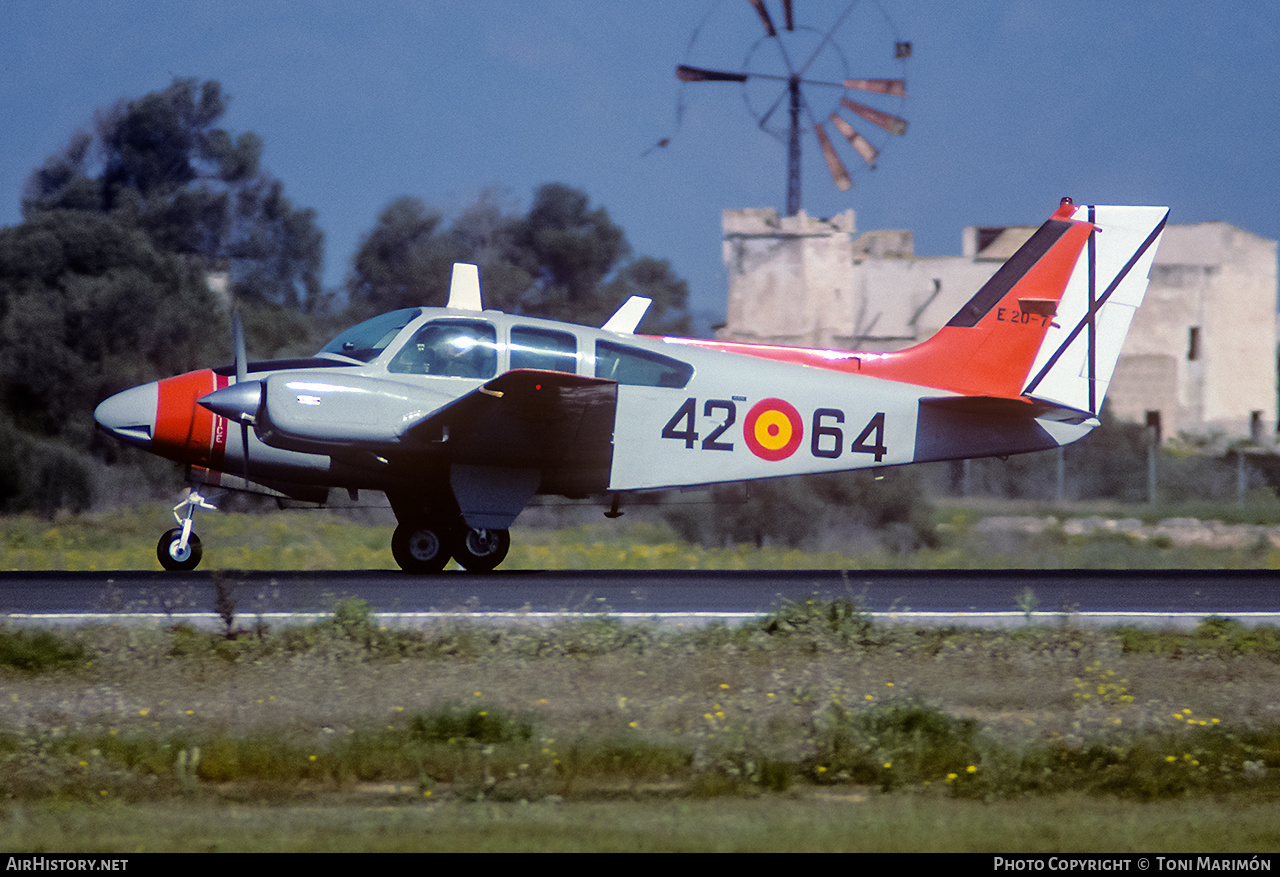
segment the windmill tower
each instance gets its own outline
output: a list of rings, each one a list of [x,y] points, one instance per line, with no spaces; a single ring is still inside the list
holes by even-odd
[[[847,141],[867,169],[875,167],[885,135],[903,136],[908,122],[883,108],[885,104],[900,105],[906,98],[905,65],[911,54],[911,43],[899,39],[891,21],[876,0],[853,0],[843,7],[825,3],[812,5],[806,11],[815,24],[800,24],[794,0],[781,0],[781,28],[764,0],[749,0],[763,34],[752,41],[739,65],[710,67],[684,63],[675,68],[677,77],[683,84],[679,112],[684,113],[684,87],[696,83],[719,82],[740,84],[748,111],[754,116],[760,129],[787,144],[787,215],[796,215],[801,207],[801,171],[802,141],[809,130],[815,135],[836,186],[843,192],[853,187],[853,180],[825,127],[828,121]],[[734,23],[731,19],[722,27],[711,22],[718,6],[702,21],[690,42],[689,62],[728,39]],[[877,78],[857,78],[854,73],[891,73]],[[866,133],[853,126],[846,114],[857,117]],[[860,100],[849,97],[855,91]]]

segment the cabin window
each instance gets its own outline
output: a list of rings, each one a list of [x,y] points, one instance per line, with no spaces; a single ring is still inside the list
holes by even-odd
[[[497,355],[496,335],[492,325],[483,321],[448,320],[429,323],[421,328],[414,336],[394,357],[387,367],[391,373],[487,379],[496,375]]]
[[[691,378],[694,370],[691,365],[663,355],[606,341],[598,341],[596,345],[596,357],[595,376],[630,385],[678,388],[684,387]]]
[[[573,373],[577,373],[577,348],[575,336],[567,332],[523,326],[518,326],[511,329],[510,354],[510,369],[534,369]]]
[[[372,362],[407,325],[421,314],[421,308],[408,308],[384,314],[358,324],[340,334],[321,349],[320,353],[334,354],[363,362]]]

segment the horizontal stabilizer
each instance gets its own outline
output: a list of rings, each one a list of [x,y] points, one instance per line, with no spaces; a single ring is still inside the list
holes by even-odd
[[[1098,421],[1088,413],[1047,403],[1001,397],[954,396],[920,399],[913,462],[923,462],[1009,455],[1051,449],[1077,440],[1097,425]]]
[[[1043,418],[1062,422],[1085,423],[1095,418],[1087,412],[1042,401],[1017,398],[982,396],[953,396],[921,399],[921,404],[926,404],[938,410],[944,410],[991,417],[1020,417]]]

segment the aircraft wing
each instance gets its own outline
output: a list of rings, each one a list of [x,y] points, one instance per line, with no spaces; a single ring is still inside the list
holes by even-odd
[[[565,373],[535,370],[511,370],[414,422],[406,424],[402,432],[406,448],[427,448],[446,457],[455,466],[484,467],[488,469],[539,471],[542,492],[584,495],[607,489],[612,461],[614,420],[617,401],[617,382]]]

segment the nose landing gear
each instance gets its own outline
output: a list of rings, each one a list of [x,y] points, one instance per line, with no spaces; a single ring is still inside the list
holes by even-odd
[[[197,567],[202,557],[202,547],[199,539],[192,530],[194,512],[197,507],[212,510],[217,509],[201,495],[194,487],[183,500],[173,510],[175,518],[180,526],[166,532],[160,539],[157,545],[157,558],[164,569],[171,571],[190,571]]]
[[[199,538],[193,533],[188,533],[184,546],[181,528],[175,528],[166,532],[159,541],[157,547],[157,557],[162,566],[169,571],[190,571],[197,567],[202,557],[202,547]]]
[[[491,572],[507,557],[511,543],[508,529],[469,528],[455,510],[456,520],[451,523],[447,514],[443,518],[431,515],[430,510],[418,509],[415,514],[401,517],[391,539],[392,554],[401,569],[410,574],[428,574],[441,572],[451,558],[469,572]],[[165,532],[157,544],[156,556],[162,567],[170,571],[192,571],[198,566],[202,558],[202,543],[193,531],[193,519],[196,508],[215,510],[215,506],[199,493],[199,487],[193,487],[173,510],[178,526]]]

